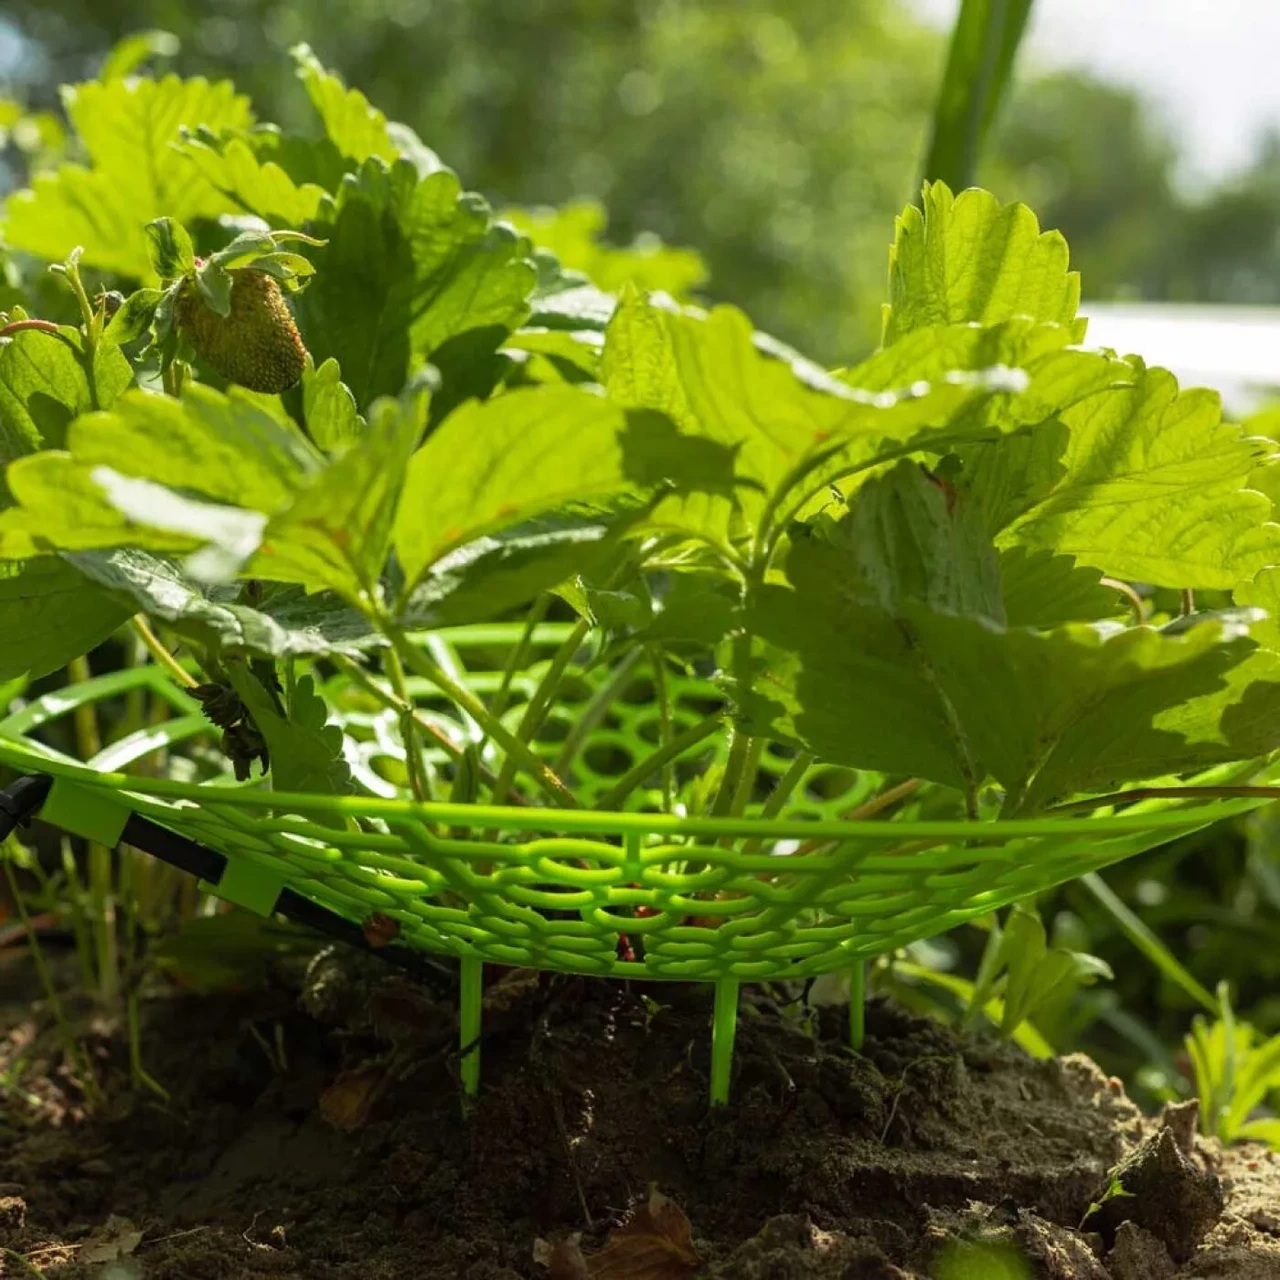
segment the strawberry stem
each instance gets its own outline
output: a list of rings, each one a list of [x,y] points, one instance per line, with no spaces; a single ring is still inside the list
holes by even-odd
[[[51,321],[31,318],[13,321],[0,328],[0,338],[7,337],[25,330],[35,330],[59,335],[59,326]]]

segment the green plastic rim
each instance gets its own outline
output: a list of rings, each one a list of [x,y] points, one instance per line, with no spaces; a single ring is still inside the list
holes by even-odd
[[[1250,798],[1183,806],[1150,802],[1137,813],[996,822],[798,820],[792,817],[690,818],[660,813],[459,805],[377,797],[289,794],[220,779],[208,783],[128,775],[119,769],[205,723],[184,705],[191,701],[151,667],[107,675],[38,700],[0,724],[0,761],[19,771],[48,773],[57,780],[42,815],[68,831],[108,845],[116,844],[134,812],[226,856],[229,871],[215,893],[265,914],[286,887],[358,924],[377,912],[398,922],[402,943],[426,952],[489,963],[608,977],[690,981],[803,979],[853,966],[1262,804]],[[82,764],[27,736],[77,707],[141,685],[161,691],[180,715]]]
[[[0,762],[19,772],[49,774],[55,781],[40,816],[72,833],[112,847],[135,814],[225,857],[224,874],[208,891],[261,915],[271,914],[286,889],[358,927],[380,914],[398,925],[397,946],[460,961],[461,1077],[467,1094],[478,1089],[481,993],[485,963],[610,978],[715,983],[711,1100],[726,1100],[739,986],[744,982],[806,979],[837,972],[851,976],[850,1044],[862,1044],[861,998],[867,961],[1266,803],[1257,797],[1203,802],[1149,800],[1123,812],[1005,821],[843,820],[833,816],[883,781],[815,764],[814,779],[778,817],[693,818],[654,810],[659,783],[637,789],[632,811],[413,802],[373,766],[379,754],[394,758],[397,743],[375,714],[351,713],[343,723],[353,775],[366,794],[332,796],[272,791],[260,780],[239,784],[224,772],[200,782],[128,772],[176,747],[199,747],[210,758],[213,734],[198,705],[157,667],[143,666],[100,676],[35,700],[0,722]],[[563,707],[578,756],[618,754],[612,777],[588,767],[574,778],[579,794],[608,793],[638,753],[653,751],[654,706],[607,672],[582,680],[581,700]],[[40,736],[79,707],[117,700],[140,689],[167,705],[168,718],[110,744],[88,762],[49,748]],[[469,671],[456,659],[468,644],[515,643],[520,628],[461,628],[441,654],[477,692],[496,688],[494,670]],[[667,693],[666,732],[708,714],[712,687],[694,679]],[[761,791],[790,766],[787,757],[761,755]],[[703,746],[700,766],[724,752],[723,734]],[[565,750],[562,736],[537,744],[549,760]],[[1200,781],[1236,780],[1239,771],[1224,766]],[[600,688],[610,680],[608,715],[600,713]],[[532,689],[537,679],[521,672],[511,685]],[[636,681],[652,680],[641,663],[632,663]],[[467,725],[441,719],[465,740]]]

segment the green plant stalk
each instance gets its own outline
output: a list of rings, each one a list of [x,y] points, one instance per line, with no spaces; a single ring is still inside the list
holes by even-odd
[[[663,747],[671,741],[673,730],[673,720],[664,654],[661,646],[654,644],[649,647],[649,654],[659,715],[659,746]],[[671,814],[674,804],[674,768],[670,761],[661,767],[661,777],[663,812]]]
[[[100,844],[90,843],[88,847],[88,878],[91,919],[97,964],[97,990],[100,1000],[107,1005],[113,1005],[119,998],[119,960],[115,920],[116,901],[111,851]],[[75,708],[74,717],[78,750],[81,759],[87,761],[101,750],[102,744],[93,703],[83,703]],[[68,678],[73,684],[87,681],[92,675],[86,658],[83,654],[68,663]]]
[[[674,761],[685,752],[716,733],[722,726],[722,714],[716,713],[705,718],[664,744],[622,776],[610,791],[599,800],[598,807],[602,809],[619,809],[632,792],[654,773]]]
[[[335,652],[327,657],[384,706],[400,715],[405,714],[406,706],[394,692],[382,686],[354,660],[343,654]],[[411,703],[408,708],[419,732],[430,737],[455,763],[462,760],[464,752],[443,730],[428,720]],[[521,805],[527,802],[517,790],[509,790],[503,803]],[[495,775],[482,764],[480,770],[481,779],[491,787],[496,785]]]
[[[1236,1026],[1228,982],[1224,980],[1218,983],[1217,996],[1224,1033],[1224,1051],[1222,1088],[1220,1097],[1215,1097],[1217,1112],[1215,1128],[1218,1136],[1225,1142],[1230,1142],[1234,1135],[1230,1133],[1229,1116],[1231,1101],[1236,1091],[1237,1075],[1237,1047]]]
[[[72,909],[71,914],[77,954],[81,970],[81,982],[86,991],[93,991],[96,985],[94,940],[89,917],[89,909],[86,891],[75,862],[69,839],[64,837],[60,843],[60,854]]]
[[[556,773],[562,775],[567,774],[590,733],[603,721],[613,703],[627,687],[636,668],[646,655],[644,648],[636,647],[615,668],[608,682],[599,689],[576,719],[553,766]]]
[[[571,808],[582,807],[573,793],[537,754],[499,721],[495,721],[481,700],[469,689],[455,681],[433,661],[410,644],[402,630],[393,627],[385,633],[408,667],[436,686],[477,722],[492,739],[508,753],[508,758],[515,761],[512,772],[517,768],[525,769],[544,793],[560,807]],[[501,773],[494,795],[504,794],[509,781],[504,786]]]
[[[710,811],[711,817],[724,817],[732,814],[740,790],[744,785],[752,754],[751,739],[735,721],[733,725],[729,754],[719,788]],[[739,697],[740,709],[750,691],[752,682],[751,667],[751,634],[743,629],[733,637],[733,666]]]
[[[155,660],[166,669],[180,687],[189,689],[194,687],[200,682],[184,669],[168,651],[151,629],[144,615],[136,613],[131,620],[132,626],[145,647]]]
[[[137,990],[141,969],[140,934],[137,909],[138,887],[135,874],[140,867],[153,861],[144,855],[132,853],[121,857],[120,870],[120,892],[124,909],[126,949],[125,955],[126,977],[125,1013],[129,1048],[130,1077],[133,1088],[144,1088],[169,1101],[169,1094],[144,1068],[142,1060],[140,1011]]]
[[[761,818],[768,819],[776,817],[781,811],[816,759],[812,753],[801,751],[792,761],[767,798],[761,810]],[[743,847],[743,853],[758,853],[764,842],[758,838],[752,838]]]
[[[530,608],[519,642],[512,648],[502,674],[500,685],[493,698],[490,709],[495,718],[501,719],[507,709],[515,674],[526,667],[537,627],[544,619],[551,602],[551,596],[543,592]],[[483,751],[483,739],[479,745]]]
[[[420,741],[418,736],[412,701],[408,692],[403,662],[397,650],[393,647],[385,652],[384,658],[387,674],[393,690],[401,705],[399,725],[406,753],[406,763],[412,794],[417,801],[422,802],[431,798],[430,784],[427,775]]]
[[[549,713],[570,663],[588,635],[591,624],[585,619],[580,619],[553,657],[548,668],[524,711],[514,737],[521,747],[527,749]],[[521,760],[508,749],[507,756],[500,768],[494,795],[504,794],[510,786]],[[504,746],[496,734],[491,734],[495,741]]]
[[[11,897],[26,935],[38,976],[56,1022],[65,1055],[75,1071],[90,1106],[96,1108],[102,1101],[96,1077],[92,1074],[91,1065],[75,1038],[35,931],[33,927],[10,860],[4,859],[5,873]]]

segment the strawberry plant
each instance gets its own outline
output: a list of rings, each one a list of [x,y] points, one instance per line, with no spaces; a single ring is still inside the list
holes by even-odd
[[[758,332],[734,309],[676,306],[659,293],[607,295],[493,217],[425,147],[299,50],[298,71],[318,113],[322,137],[292,137],[258,123],[229,84],[121,79],[78,86],[68,97],[87,163],[64,165],[9,201],[4,235],[19,254],[77,253],[61,270],[83,302],[80,325],[39,324],[14,311],[0,362],[4,391],[6,638],[0,677],[39,676],[85,651],[136,612],[187,645],[204,669],[233,673],[248,661],[349,660],[384,669],[398,697],[410,667],[481,725],[493,763],[529,777],[552,803],[574,804],[573,790],[408,633],[511,616],[552,592],[579,620],[574,633],[605,663],[640,645],[720,674],[733,746],[715,805],[731,807],[751,756],[772,741],[843,767],[923,779],[934,804],[1025,815],[1082,795],[1231,762],[1260,763],[1280,742],[1275,626],[1266,611],[1276,592],[1280,532],[1256,483],[1270,450],[1221,418],[1217,399],[1131,357],[1089,350],[1065,244],[1022,207],[934,185],[897,223],[880,350],[831,374]],[[132,290],[109,324],[78,278],[89,270]],[[1166,618],[1154,587],[1199,594],[1183,617]]]
[[[1272,520],[1273,446],[1223,419],[1218,399],[1133,356],[1090,349],[1066,244],[1022,206],[929,183],[895,228],[879,349],[831,372],[755,329],[738,309],[676,301],[699,279],[686,254],[604,254],[611,293],[496,216],[423,142],[299,49],[295,59],[316,127],[296,136],[259,121],[230,83],[125,77],[76,86],[66,96],[79,154],[8,200],[2,234],[30,278],[50,258],[79,314],[70,324],[12,309],[0,334],[1,680],[36,680],[82,657],[128,624],[177,689],[158,694],[160,734],[106,745],[98,761],[257,788],[266,774],[278,793],[710,816],[1015,820],[1114,806],[1115,791],[1168,792],[1193,774],[1216,794],[1264,775],[1280,739],[1280,526]],[[709,933],[750,899],[777,872],[758,869],[734,888],[696,881],[675,926]],[[1003,972],[1011,1027],[1039,1001],[1009,937],[985,982]],[[594,921],[633,963],[654,923],[639,910]],[[316,809],[335,840],[386,837],[385,826],[338,803]],[[501,813],[468,830],[455,810],[432,821],[429,839],[504,841]],[[375,914],[396,928],[436,916],[383,916],[377,878],[406,870],[394,859],[368,874]],[[435,912],[460,911],[469,883],[430,880]],[[976,882],[963,910],[970,917],[1046,886],[1029,882],[987,902]],[[775,852],[824,855],[844,846],[821,835]],[[1032,941],[1076,982],[1079,957],[1045,950],[1042,932]]]

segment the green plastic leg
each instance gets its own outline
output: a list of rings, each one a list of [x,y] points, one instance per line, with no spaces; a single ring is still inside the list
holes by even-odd
[[[463,1049],[472,1044],[478,1039],[481,1030],[483,986],[483,963],[480,959],[464,958],[461,962],[460,1006],[460,1044]],[[478,1095],[480,1076],[480,1051],[478,1044],[461,1059],[461,1076],[464,1092],[469,1099]]]
[[[737,1025],[739,985],[738,979],[724,978],[717,981],[715,989],[712,1036],[710,1098],[712,1106],[726,1104],[729,1098],[733,1051]]]
[[[864,1042],[865,1026],[866,961],[857,961],[850,972],[849,1013],[850,1046],[856,1051],[861,1051]]]

